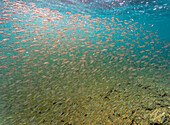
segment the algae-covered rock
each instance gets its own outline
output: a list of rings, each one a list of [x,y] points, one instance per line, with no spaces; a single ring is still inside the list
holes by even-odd
[[[150,123],[153,124],[162,124],[165,120],[166,112],[167,112],[165,108],[158,108],[156,109],[152,112],[151,113],[149,116],[150,116]]]

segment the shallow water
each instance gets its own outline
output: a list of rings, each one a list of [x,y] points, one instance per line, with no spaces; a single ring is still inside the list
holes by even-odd
[[[169,124],[169,60],[170,20],[169,16],[170,12],[168,0],[142,1],[132,0],[131,2],[118,0],[93,0],[87,1],[73,0],[55,1],[45,0],[15,1],[1,0],[0,31],[0,96],[1,107],[0,120],[2,124],[17,124],[94,124],[165,124]]]

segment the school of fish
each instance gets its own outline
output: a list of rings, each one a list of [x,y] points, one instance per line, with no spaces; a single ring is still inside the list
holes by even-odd
[[[160,40],[157,31],[146,31],[145,28],[148,27],[152,28],[152,23],[144,26],[132,19],[128,20],[121,20],[116,17],[95,18],[91,15],[86,15],[86,13],[76,14],[69,12],[61,13],[56,10],[51,10],[47,8],[38,8],[35,3],[26,3],[19,0],[15,2],[11,2],[8,0],[1,1],[0,28],[0,98],[1,106],[0,121],[4,124],[18,125],[29,124],[42,124],[47,125],[54,124],[64,124],[68,125],[79,124],[111,124],[132,124],[167,123],[169,107],[167,96],[169,95],[167,84],[159,84],[168,82],[169,70],[168,54],[164,54],[169,52],[169,44]],[[157,115],[159,111],[163,113],[161,115]]]

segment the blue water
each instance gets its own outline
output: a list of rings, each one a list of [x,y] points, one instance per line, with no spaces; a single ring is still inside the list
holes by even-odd
[[[109,17],[116,16],[122,19],[123,19],[127,20],[131,18],[143,25],[152,24],[153,26],[152,30],[157,30],[162,39],[166,41],[169,41],[170,37],[169,38],[170,30],[170,2],[169,0],[118,0],[90,0],[86,0],[83,2],[78,1],[74,0],[63,0],[59,1],[42,0],[44,1],[39,0],[36,5],[40,7],[45,7],[49,8],[53,10],[57,10],[61,12],[64,12],[69,11],[75,13],[80,13],[85,12],[85,14],[89,14],[93,15],[94,19],[96,17]],[[113,2],[114,3],[116,4],[114,6]]]

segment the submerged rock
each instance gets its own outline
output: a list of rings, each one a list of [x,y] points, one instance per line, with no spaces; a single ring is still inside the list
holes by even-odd
[[[153,124],[162,124],[165,120],[166,113],[166,109],[164,108],[158,108],[156,109],[152,112],[151,113],[149,116],[150,116],[150,123]]]

